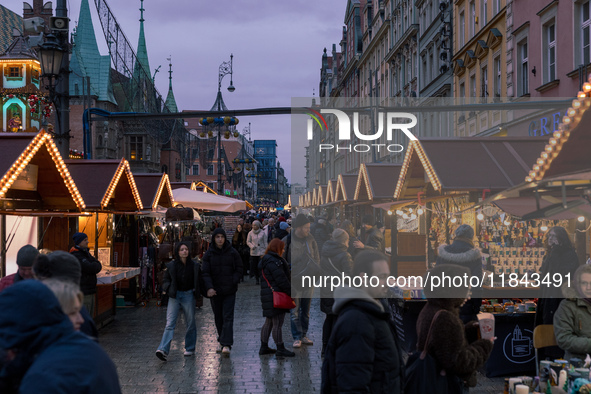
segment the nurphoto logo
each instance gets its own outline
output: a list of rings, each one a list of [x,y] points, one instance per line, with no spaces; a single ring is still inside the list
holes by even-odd
[[[314,113],[307,113],[311,117],[307,123],[307,136],[308,140],[313,140],[313,130],[315,121],[321,130],[328,131],[328,125],[322,114],[330,114],[336,116],[338,123],[338,141],[347,141],[352,139],[351,124],[353,125],[353,132],[356,138],[362,141],[375,141],[380,139],[385,131],[387,141],[393,141],[393,131],[401,131],[411,140],[417,140],[417,137],[409,130],[418,124],[416,116],[410,113],[398,112],[378,112],[377,117],[378,126],[374,134],[364,134],[359,131],[359,112],[352,112],[352,121],[349,115],[343,111],[335,109],[320,109],[320,113],[311,109],[309,110]],[[319,146],[319,151],[327,150],[365,152],[370,151],[372,147],[377,148],[378,152],[383,148],[390,152],[394,153],[403,151],[404,147],[400,144],[395,143],[389,144],[368,143],[348,145],[321,143]],[[400,123],[400,121],[406,119],[411,121]]]

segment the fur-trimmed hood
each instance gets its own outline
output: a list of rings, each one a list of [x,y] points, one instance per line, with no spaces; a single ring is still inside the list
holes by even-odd
[[[480,250],[471,247],[467,244],[461,241],[455,241],[450,245],[444,244],[439,246],[438,251],[438,256],[442,259],[449,263],[464,265],[475,261],[476,260],[481,260],[481,254]]]
[[[365,301],[371,305],[368,306],[372,309],[376,309],[376,313],[377,312],[383,313],[385,311],[383,306],[380,302],[373,298],[365,292],[362,288],[346,287],[340,287],[335,289],[334,295],[335,301],[333,308],[333,313],[338,314],[343,307],[348,303],[354,300],[358,300]]]

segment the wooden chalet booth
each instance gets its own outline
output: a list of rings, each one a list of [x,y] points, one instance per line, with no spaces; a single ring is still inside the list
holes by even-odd
[[[200,181],[195,184],[195,188],[191,190],[196,190],[201,191],[207,193],[212,193],[217,195],[218,193],[201,181]]]
[[[80,216],[85,208],[85,203],[50,134],[43,129],[38,133],[0,133],[0,208],[0,277],[16,272],[16,254],[22,245],[31,244],[36,247],[54,250],[68,250],[69,239],[76,230],[74,224],[76,216]]]
[[[115,287],[117,282],[139,275],[139,268],[122,268],[137,265],[138,257],[137,214],[144,208],[127,160],[123,158],[119,160],[68,160],[67,164],[74,180],[79,183],[79,189],[86,202],[86,212],[92,212],[91,216],[81,217],[78,222],[78,231],[86,233],[89,238],[89,248],[94,255],[103,265],[103,269],[97,276],[98,280],[94,318],[97,325],[103,325],[112,320],[115,313]]]
[[[136,304],[141,299],[144,306],[149,299],[156,295],[156,277],[158,258],[157,254],[159,242],[163,235],[161,226],[157,232],[159,225],[158,220],[165,217],[166,209],[174,206],[174,199],[170,182],[167,174],[157,174],[153,173],[141,174],[135,173],[133,177],[144,208],[138,218],[136,230],[138,242],[138,247],[137,251],[138,259],[134,261],[123,261],[122,266],[127,263],[131,266],[141,268],[141,277],[127,279],[120,282],[117,295],[122,295],[126,303]]]
[[[193,190],[197,190],[196,187],[196,183],[194,182],[170,182],[171,188],[173,190],[180,188],[185,188]]]
[[[349,206],[354,203],[354,197],[358,176],[353,174],[348,175],[346,174],[339,174],[337,178],[334,201],[337,203],[337,208],[339,212],[339,216],[342,220],[347,219],[351,221],[355,227],[357,225],[357,221],[353,214],[353,209]]]

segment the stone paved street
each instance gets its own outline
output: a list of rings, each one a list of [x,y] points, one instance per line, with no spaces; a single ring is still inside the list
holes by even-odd
[[[160,361],[155,355],[166,321],[166,307],[157,307],[154,301],[149,303],[147,307],[138,307],[118,309],[115,321],[100,331],[100,342],[117,366],[123,393],[277,393],[281,392],[300,393],[319,392],[321,379],[321,331],[324,315],[320,312],[318,299],[312,303],[309,337],[314,340],[314,346],[295,349],[296,357],[277,360],[273,355],[259,356],[258,351],[260,344],[260,329],[264,321],[260,306],[259,287],[249,280],[240,286],[237,298],[234,331],[234,343],[231,356],[227,358],[215,352],[217,342],[212,312],[207,299],[202,309],[196,311],[198,335],[196,356],[183,357],[185,321],[180,317],[167,363]],[[470,393],[495,393],[502,392],[503,379],[488,379],[480,377],[480,385]],[[284,337],[287,347],[291,349],[292,339],[289,327],[289,316],[285,316]],[[271,338],[270,345],[275,347]]]

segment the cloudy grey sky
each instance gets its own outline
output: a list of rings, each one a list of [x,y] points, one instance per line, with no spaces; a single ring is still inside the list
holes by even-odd
[[[144,4],[145,32],[151,71],[162,65],[155,81],[158,89],[165,97],[168,89],[168,57],[172,56],[173,70],[173,88],[179,110],[209,110],[215,101],[219,64],[230,60],[230,53],[234,54],[233,80],[236,90],[232,94],[226,90],[230,80],[228,74],[222,82],[224,100],[229,109],[291,106],[291,97],[311,97],[314,89],[317,95],[322,53],[325,46],[330,51],[333,43],[340,42],[347,0],[208,0],[146,0]],[[276,139],[278,143],[278,157],[291,182],[303,182],[305,174],[295,167],[292,175],[290,138],[291,126],[289,114],[240,118],[239,131],[251,122],[252,139]],[[136,49],[139,35],[140,0],[106,0],[128,39]],[[97,39],[102,54],[108,53],[93,0],[89,0]],[[73,27],[79,16],[80,0],[68,0],[69,16]],[[1,0],[2,5],[22,16],[22,0]],[[301,163],[297,156],[304,155],[300,151],[292,161]]]

